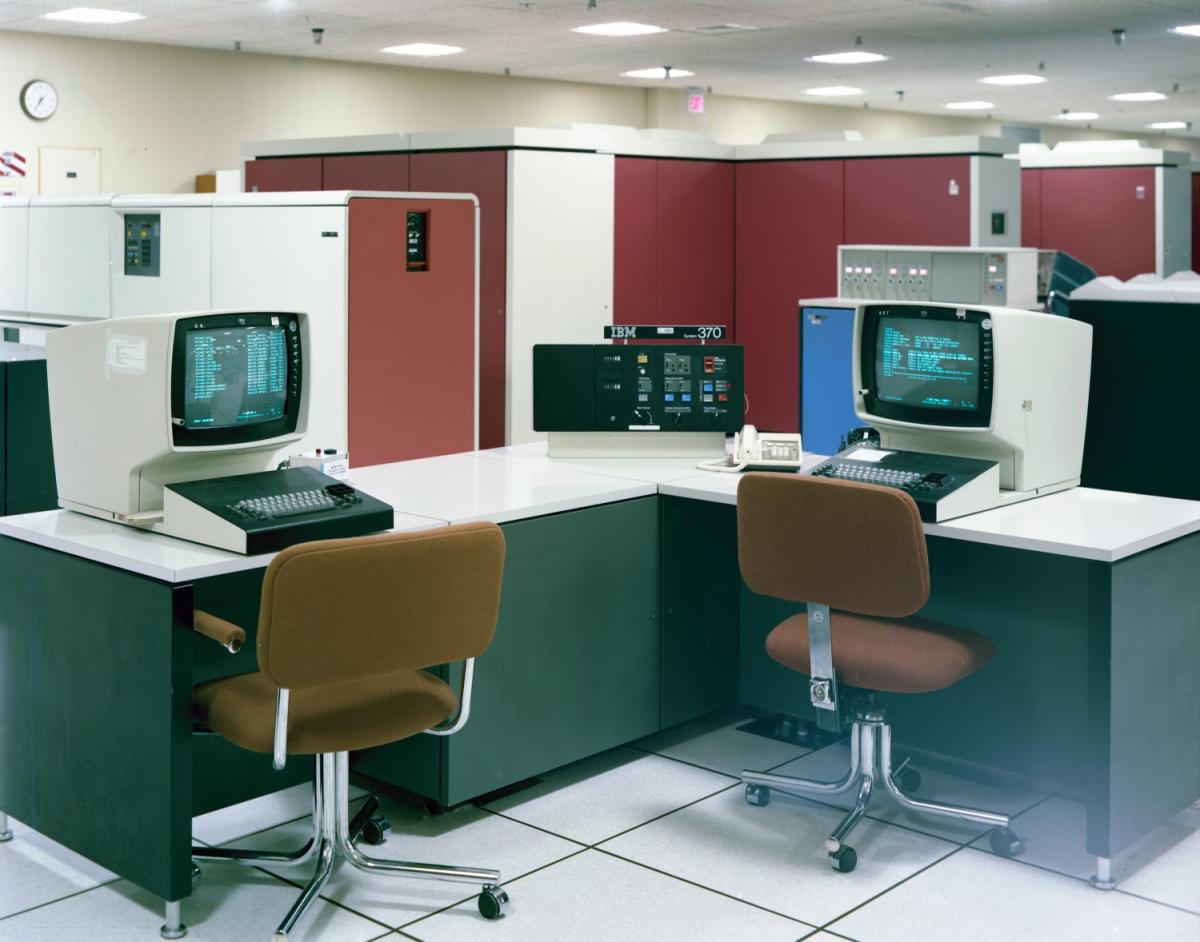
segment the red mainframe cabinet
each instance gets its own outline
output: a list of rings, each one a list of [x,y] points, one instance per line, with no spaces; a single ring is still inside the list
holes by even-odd
[[[726,340],[734,340],[733,284],[734,252],[734,166],[731,162],[628,157],[617,157],[615,172],[614,230],[614,324],[724,324],[729,330]]]
[[[614,199],[614,264],[613,321],[617,324],[639,324],[658,323],[658,220],[657,197],[658,163],[656,158],[624,157],[615,157]]]
[[[345,190],[406,191],[410,190],[409,154],[359,154],[328,157],[323,158],[322,188],[326,190]]]
[[[360,467],[469,450],[474,447],[475,419],[474,381],[475,371],[475,209],[472,200],[399,199],[351,199],[349,210],[348,410],[349,446],[355,465]],[[427,270],[407,271],[405,256],[408,211],[428,212]]]
[[[747,421],[765,430],[799,432],[799,338],[798,299],[837,295],[837,246],[843,242],[843,160],[813,160],[738,164],[736,174],[736,301],[737,341],[744,346],[746,390],[749,404]]]
[[[1156,271],[1155,168],[1151,166],[1046,168],[1041,170],[1041,241],[1044,248],[1065,251],[1096,271],[1097,275],[1112,275],[1124,280],[1138,274]]]
[[[1022,225],[1021,245],[1025,247],[1042,248],[1041,204],[1042,184],[1041,169],[1023,169],[1020,176],[1021,214]]]
[[[416,152],[411,155],[409,186],[413,191],[438,193],[474,193],[480,204],[479,311],[479,448],[502,447],[505,442],[506,300],[507,151],[464,151],[459,152]]]
[[[845,244],[969,245],[971,240],[970,158],[966,156],[928,156],[849,159],[845,161]]]
[[[308,157],[261,158],[245,162],[244,192],[317,191],[322,189],[322,157]]]

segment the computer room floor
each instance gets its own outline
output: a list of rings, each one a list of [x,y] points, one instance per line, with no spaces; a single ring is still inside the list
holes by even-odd
[[[481,806],[466,806],[432,817],[384,793],[383,808],[393,824],[390,839],[370,852],[384,856],[500,868],[512,899],[507,917],[495,923],[481,919],[466,886],[339,872],[297,937],[324,942],[415,939],[424,942],[703,940],[909,942],[985,942],[1131,940],[1195,942],[1200,939],[1200,800],[1114,864],[1120,883],[1115,893],[1095,890],[1085,881],[1093,862],[1082,853],[1083,808],[1054,791],[1011,782],[1000,786],[924,768],[921,795],[1008,811],[1028,847],[1017,861],[992,856],[978,828],[912,817],[879,797],[850,840],[860,854],[854,873],[838,874],[827,865],[821,842],[840,815],[831,807],[776,795],[765,809],[746,805],[736,775],[744,766],[832,778],[847,756],[843,744],[812,751],[742,731],[746,718],[721,714],[547,774],[539,784]],[[0,942],[157,940],[161,902],[17,823],[14,842],[0,846]],[[197,891],[183,903],[193,942],[267,939],[297,893],[294,885],[262,869],[207,863]],[[302,844],[308,791],[301,787],[196,819],[195,838],[211,843],[282,847]]]

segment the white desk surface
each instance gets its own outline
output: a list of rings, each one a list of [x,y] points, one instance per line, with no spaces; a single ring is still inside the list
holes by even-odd
[[[352,469],[350,483],[396,508],[396,530],[414,530],[478,519],[503,523],[659,494],[735,505],[739,475],[696,471],[694,459],[549,459],[542,443]],[[925,524],[928,535],[1108,562],[1113,562],[1200,530],[1200,502],[1079,488],[939,524]],[[1,534],[169,582],[178,583],[265,566],[271,555],[247,557],[65,511],[45,512],[0,518]],[[821,456],[805,455],[805,470],[822,460]]]
[[[247,556],[147,531],[65,510],[55,510],[0,518],[0,535],[8,536],[174,584],[266,566],[274,554]],[[396,512],[394,526],[398,530],[417,530],[446,525],[444,521]]]

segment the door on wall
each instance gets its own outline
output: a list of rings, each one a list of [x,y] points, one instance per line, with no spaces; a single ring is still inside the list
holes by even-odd
[[[86,196],[101,193],[101,153],[100,149],[56,147],[40,147],[39,152],[39,193],[43,196]]]

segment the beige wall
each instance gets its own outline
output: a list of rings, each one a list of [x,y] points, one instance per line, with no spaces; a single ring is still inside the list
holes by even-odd
[[[973,119],[709,95],[707,112],[699,117],[686,114],[681,91],[543,81],[449,71],[339,62],[0,31],[0,150],[19,149],[35,164],[38,146],[93,147],[102,150],[102,190],[121,192],[191,191],[195,174],[240,165],[240,143],[251,140],[466,128],[549,125],[584,122],[705,130],[718,140],[733,143],[754,142],[771,132],[857,128],[870,138],[999,132],[995,123]],[[50,80],[60,92],[59,112],[45,123],[30,122],[19,109],[17,91],[34,77]],[[1045,128],[1042,138],[1049,144],[1068,137],[1120,137],[1056,127]],[[1200,160],[1200,142],[1154,137],[1156,145],[1190,150]]]

